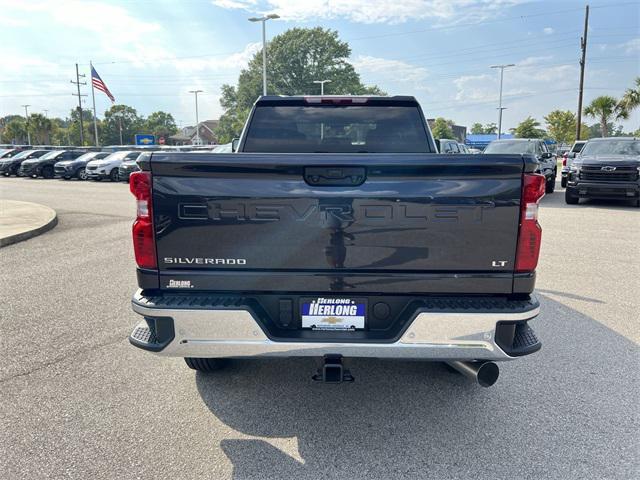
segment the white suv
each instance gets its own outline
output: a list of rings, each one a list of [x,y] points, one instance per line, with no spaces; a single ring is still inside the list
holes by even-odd
[[[127,150],[128,151],[118,151],[113,153],[102,159],[93,160],[87,163],[86,169],[87,179],[100,180],[108,178],[114,182],[119,180],[119,168],[123,161],[131,159],[135,159],[139,156],[140,152]]]

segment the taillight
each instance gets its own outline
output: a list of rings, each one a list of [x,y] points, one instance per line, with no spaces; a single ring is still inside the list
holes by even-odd
[[[153,228],[153,220],[151,194],[151,173],[147,171],[133,172],[130,176],[130,191],[136,197],[137,212],[136,219],[132,227],[134,250],[137,265],[141,268],[149,268],[153,269],[157,268],[157,264],[155,242],[155,238]]]
[[[562,166],[566,166],[567,162],[567,155],[566,153],[563,155]]]
[[[538,222],[538,216],[539,202],[545,193],[545,177],[540,174],[527,173],[523,175],[523,182],[521,199],[520,218],[520,224],[516,256],[516,263],[515,268],[516,272],[530,272],[536,269],[539,256],[542,230]]]

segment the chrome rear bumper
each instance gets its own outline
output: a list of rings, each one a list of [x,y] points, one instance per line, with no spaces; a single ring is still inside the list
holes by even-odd
[[[145,348],[144,343],[151,334],[146,319],[139,323],[129,338],[132,344],[165,356],[216,358],[237,357],[282,356],[286,357],[305,356],[322,356],[328,354],[340,354],[346,357],[396,358],[434,360],[491,360],[496,361],[513,359],[495,342],[497,322],[512,322],[532,320],[539,314],[539,306],[525,312],[485,313],[419,312],[397,341],[390,343],[344,343],[307,341],[275,341],[269,338],[251,312],[245,309],[204,310],[200,309],[160,308],[145,306],[134,296],[132,304],[135,312],[146,317],[172,319],[173,337],[161,348]]]

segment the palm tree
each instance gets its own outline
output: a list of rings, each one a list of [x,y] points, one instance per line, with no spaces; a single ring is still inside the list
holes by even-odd
[[[50,133],[52,129],[52,121],[41,114],[36,113],[29,115],[28,124],[28,128],[33,138],[33,144],[46,144],[50,143]]]
[[[584,115],[598,119],[601,126],[602,137],[608,136],[607,124],[614,115],[615,113],[618,102],[614,97],[608,96],[601,96],[594,99],[588,106],[584,108]]]
[[[626,90],[624,94],[618,103],[616,107],[617,118],[622,119],[627,119],[632,111],[636,108],[640,106],[640,77],[636,77],[634,82],[635,84],[635,88],[631,88]]]

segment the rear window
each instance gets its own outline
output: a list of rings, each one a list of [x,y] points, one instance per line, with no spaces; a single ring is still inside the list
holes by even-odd
[[[534,154],[536,150],[534,142],[511,141],[500,141],[498,142],[491,142],[483,152],[487,154],[507,154],[505,153],[514,154]]]
[[[396,106],[310,105],[298,106],[257,106],[248,129],[243,152],[279,153],[430,153],[427,133],[417,106]]]
[[[573,152],[571,153],[580,153],[585,144],[584,142],[582,143],[575,143],[571,151]]]

